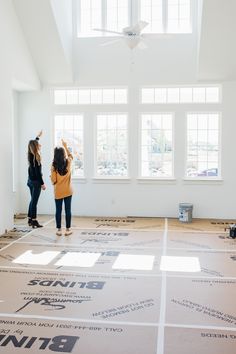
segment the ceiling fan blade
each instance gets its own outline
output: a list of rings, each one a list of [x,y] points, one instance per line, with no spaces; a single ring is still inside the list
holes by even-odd
[[[139,34],[149,23],[145,21],[140,21],[132,27],[133,32],[137,33]]]
[[[103,47],[109,46],[121,41],[122,39],[123,38],[119,38],[119,39],[108,41],[101,44],[100,46]]]
[[[101,29],[95,28],[92,30],[97,31],[104,32],[116,34],[120,35],[124,35],[122,34],[124,33],[115,31],[105,29]]]

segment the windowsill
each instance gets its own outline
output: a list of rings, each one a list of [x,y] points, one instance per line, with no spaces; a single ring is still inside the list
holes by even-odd
[[[189,184],[223,184],[223,179],[221,178],[208,178],[210,177],[206,178],[189,178],[185,177],[187,178],[183,178],[184,183]]]
[[[142,178],[137,178],[137,182],[141,184],[174,184],[176,183],[176,179],[174,178],[152,178],[146,177],[148,178],[140,177]]]
[[[94,183],[119,183],[117,184],[122,183],[120,184],[125,183],[129,183],[131,182],[131,178],[127,177],[106,177],[102,176],[104,177],[93,177],[92,180]]]
[[[77,182],[78,184],[78,182],[83,184],[87,183],[87,178],[83,177],[72,177],[72,181],[75,182]]]

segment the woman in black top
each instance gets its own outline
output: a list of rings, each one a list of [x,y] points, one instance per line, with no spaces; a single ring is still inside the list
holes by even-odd
[[[46,188],[42,176],[42,170],[40,150],[41,146],[39,143],[39,139],[42,135],[42,131],[40,131],[35,140],[30,140],[28,146],[28,180],[27,185],[30,189],[31,199],[29,204],[28,215],[28,224],[34,228],[42,227],[37,220],[37,205],[38,201],[41,191],[41,189],[45,190]]]

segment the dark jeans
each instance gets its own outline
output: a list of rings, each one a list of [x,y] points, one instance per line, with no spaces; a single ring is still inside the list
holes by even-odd
[[[65,214],[66,224],[66,228],[70,228],[71,226],[71,205],[72,195],[61,199],[55,199],[56,207],[56,215],[55,213],[56,221],[56,226],[59,230],[61,227],[61,221],[62,207],[63,201],[64,199],[65,209]]]
[[[36,219],[37,217],[37,205],[38,201],[41,191],[41,184],[37,181],[33,181],[29,179],[27,183],[27,187],[28,186],[30,190],[31,198],[29,205],[28,212],[28,217],[32,219]]]

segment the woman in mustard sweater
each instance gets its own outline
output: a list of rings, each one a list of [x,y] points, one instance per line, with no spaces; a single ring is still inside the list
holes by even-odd
[[[71,202],[73,193],[71,183],[71,166],[73,157],[67,146],[67,144],[63,139],[62,142],[63,147],[56,147],[54,150],[54,157],[51,169],[51,180],[54,186],[54,190],[56,209],[56,216],[55,214],[57,231],[56,234],[60,237],[62,234],[61,223],[62,205],[64,200],[65,207],[66,223],[66,227],[65,236],[72,234],[71,225]]]

